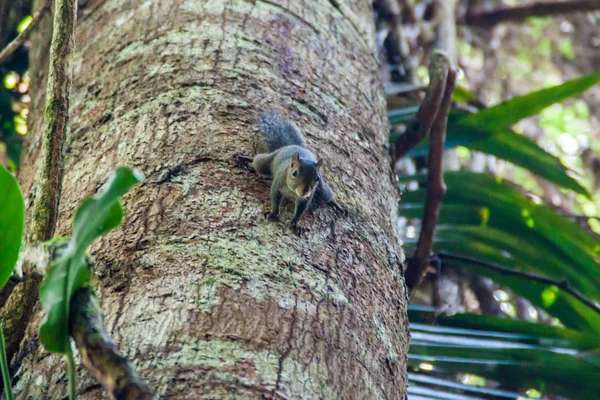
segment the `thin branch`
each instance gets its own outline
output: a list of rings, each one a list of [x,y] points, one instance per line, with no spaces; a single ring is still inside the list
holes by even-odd
[[[149,400],[153,399],[152,391],[130,364],[128,360],[120,355],[114,342],[104,327],[102,314],[95,294],[87,287],[76,292],[71,302],[72,306],[70,317],[70,329],[71,335],[81,355],[84,366],[99,380],[107,393],[115,399],[126,400]]]
[[[481,11],[479,12],[471,11],[467,13],[464,20],[464,24],[474,26],[489,28],[497,24],[505,22],[521,22],[530,17],[539,17],[578,12],[582,12],[600,10],[600,0],[570,0],[562,2],[540,2],[518,7],[504,8],[488,11]]]
[[[430,72],[430,82],[424,99],[415,118],[408,126],[406,132],[398,138],[395,144],[392,162],[395,170],[398,163],[413,147],[429,134],[440,108],[444,94],[448,75],[449,65],[447,57],[441,52],[437,52],[433,54]]]
[[[71,85],[71,62],[74,49],[74,39],[77,10],[77,0],[56,0],[52,41],[50,53],[49,73],[46,91],[46,103],[42,136],[41,166],[36,177],[36,196],[33,204],[31,226],[28,239],[30,243],[46,241],[52,237],[56,225],[63,173],[63,151],[68,120],[69,96]]]
[[[42,18],[44,17],[46,13],[50,8],[51,0],[46,0],[40,9],[33,15],[31,23],[10,43],[0,52],[0,63],[2,63],[8,59],[29,37]]]
[[[456,85],[457,71],[453,68],[449,67],[442,101],[431,130],[430,146],[428,164],[428,184],[425,207],[420,235],[415,252],[409,261],[405,276],[408,289],[412,293],[421,282],[425,274],[432,249],[435,230],[438,220],[441,203],[446,191],[446,187],[443,178],[443,169],[442,165],[446,132],[447,118],[451,104],[452,94]]]
[[[546,285],[557,287],[569,294],[596,312],[600,314],[600,305],[586,297],[576,290],[571,287],[569,281],[566,279],[558,281],[535,274],[516,270],[491,263],[481,261],[470,257],[447,253],[448,252],[441,252],[436,255],[443,260],[450,260],[470,263],[507,275],[517,276],[523,278]]]

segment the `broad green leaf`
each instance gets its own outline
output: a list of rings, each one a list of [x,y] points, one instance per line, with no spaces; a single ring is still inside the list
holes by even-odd
[[[22,242],[24,227],[24,203],[22,195],[16,179],[0,164],[0,290],[6,283],[12,274],[17,261]]]
[[[558,158],[545,151],[531,140],[510,130],[510,127],[522,119],[535,115],[548,106],[579,94],[600,82],[600,72],[578,78],[557,86],[537,91],[473,113],[453,109],[449,116],[445,148],[463,146],[489,154],[508,161],[558,185],[589,197],[590,193],[575,179],[567,174],[568,170]],[[415,113],[412,108],[388,111],[390,124],[404,123],[414,117]],[[411,158],[428,154],[428,141],[424,140],[407,155]],[[398,135],[390,136],[390,142],[396,142]]]
[[[487,226],[498,229],[524,239],[527,244],[529,240],[546,241],[569,257],[570,264],[593,284],[600,285],[600,243],[574,223],[542,204],[537,204],[505,181],[488,175],[468,172],[446,172],[444,178],[448,189],[442,205],[457,205],[485,207],[489,209],[489,215]],[[425,188],[415,191],[404,192],[400,203],[424,204]],[[426,174],[420,174],[409,177],[400,177],[401,181],[417,180],[425,186]]]
[[[443,204],[440,210],[438,225],[476,225],[485,226],[489,217],[489,208],[478,206],[452,205],[454,204],[446,205]],[[424,204],[407,203],[401,200],[398,208],[400,216],[410,219],[422,219],[424,214]]]
[[[523,119],[537,114],[545,108],[553,104],[567,99],[580,94],[600,82],[600,72],[598,72],[574,79],[559,85],[520,96],[470,115],[466,117],[464,123],[473,127],[482,127],[489,132],[496,132],[500,130],[506,129]]]
[[[476,332],[484,336],[496,337],[500,334],[504,334],[506,338],[516,342],[541,346],[559,347],[582,350],[592,350],[600,348],[600,336],[566,328],[523,321],[515,319],[468,313],[455,314],[451,316],[440,315],[434,307],[409,304],[408,309],[409,320],[413,323],[430,324],[435,323],[437,328],[443,329],[447,327],[460,329],[467,336],[469,331]]]
[[[510,162],[515,165],[524,168],[537,175],[564,188],[589,196],[589,192],[576,179],[569,175],[570,171],[559,158],[545,151],[532,140],[509,129],[504,129],[493,132],[488,130],[484,125],[474,126],[465,122],[470,114],[463,111],[453,110],[449,116],[448,123],[447,138],[445,144],[445,149],[463,146],[489,154]],[[407,155],[413,157],[428,155],[428,140],[422,142]],[[397,140],[396,136],[390,137],[390,141]]]
[[[458,400],[481,400],[481,397],[466,397],[462,395],[455,394],[454,391],[458,391],[472,395],[480,395],[486,398],[501,399],[530,400],[530,398],[518,393],[484,387],[461,384],[451,380],[421,374],[409,373],[408,374],[409,383],[408,390],[408,394],[423,394],[429,396],[434,395],[433,399],[446,400],[450,400],[455,398]],[[430,388],[429,386],[435,387],[435,389]]]
[[[532,140],[525,136],[517,134],[512,131],[507,130],[497,132],[486,139],[475,141],[468,145],[469,148],[489,154],[508,161],[518,166],[526,169],[536,175],[556,184],[561,187],[583,194],[589,197],[590,195],[589,191],[579,183],[579,181],[569,175],[569,169],[563,165],[559,158],[547,152],[540,147]]]
[[[92,274],[85,260],[86,250],[96,238],[121,224],[123,213],[119,200],[132,186],[142,181],[143,177],[140,172],[127,168],[119,167],[100,192],[83,201],[76,212],[73,224],[73,233],[68,245],[59,259],[54,262],[40,289],[40,298],[46,312],[46,317],[40,329],[40,339],[46,349],[51,352],[66,354],[69,350],[68,324],[70,308],[70,300],[76,291],[90,284]]]
[[[534,304],[544,309],[550,314],[556,317],[567,327],[600,334],[600,321],[599,314],[566,292],[556,287],[533,281],[523,277],[504,274],[478,264],[465,261],[444,260],[442,265],[457,266],[472,270],[478,274],[488,277],[498,284],[509,288],[517,294],[529,300]],[[457,233],[457,227],[447,233],[453,238],[441,238],[439,233],[434,240],[434,252],[444,251],[455,254],[463,255],[487,263],[499,265],[511,269],[533,273],[537,273],[538,268],[532,264],[528,264],[523,260],[511,255],[501,248],[487,245],[479,241],[469,239]],[[417,241],[410,239],[405,242],[406,251],[413,251]]]
[[[593,362],[588,361],[596,354],[585,354],[563,349],[543,348],[518,344],[495,343],[488,340],[481,340],[457,336],[426,334],[428,335],[414,335],[409,349],[409,366],[415,368],[428,364],[436,373],[471,373],[508,384],[512,387],[523,389],[535,388],[540,391],[557,394],[573,399],[587,399],[592,393],[600,393],[600,382],[597,378],[600,373],[600,368]]]

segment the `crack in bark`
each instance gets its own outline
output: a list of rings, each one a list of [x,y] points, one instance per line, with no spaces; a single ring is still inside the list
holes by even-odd
[[[241,27],[236,33],[236,43],[235,47],[236,49],[235,56],[233,64],[233,69],[235,69],[238,63],[240,52],[239,44],[241,33],[245,33],[246,26],[247,22],[255,8],[256,8],[256,5],[259,0],[253,0],[251,9],[250,10],[244,17],[242,22]]]
[[[311,28],[316,34],[320,35],[320,30],[308,21],[301,16],[291,11],[291,10],[271,1],[267,0],[256,0],[263,3],[268,4],[274,7],[279,9],[285,13],[290,15],[300,21],[304,24]]]
[[[279,359],[278,365],[276,385],[272,393],[274,397],[280,388],[281,377],[283,370],[283,364],[289,355],[293,347],[292,342],[294,331],[294,327],[297,319],[298,307],[298,295],[294,293],[295,300],[295,304],[292,313],[292,320],[290,326],[290,332],[287,339],[287,343],[288,345],[286,349],[282,354]]]

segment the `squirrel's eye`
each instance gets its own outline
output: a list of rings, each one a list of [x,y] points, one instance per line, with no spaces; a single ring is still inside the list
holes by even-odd
[[[316,181],[318,181],[316,182],[320,181],[321,178],[320,175],[317,175]]]
[[[292,172],[292,176],[295,177],[297,176],[297,170],[295,170]]]

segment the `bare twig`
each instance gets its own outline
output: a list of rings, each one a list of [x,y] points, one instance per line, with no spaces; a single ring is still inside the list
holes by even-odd
[[[33,205],[31,227],[29,233],[29,243],[47,241],[52,237],[56,223],[62,182],[63,168],[63,150],[68,120],[69,96],[71,84],[71,61],[74,48],[74,39],[77,9],[77,0],[56,0],[52,41],[50,55],[49,75],[46,90],[46,103],[42,136],[41,166],[36,177],[36,196]]]
[[[491,263],[481,261],[470,257],[453,254],[445,252],[441,252],[436,255],[443,260],[449,260],[470,263],[492,270],[496,271],[505,275],[509,275],[516,276],[547,285],[555,286],[569,294],[596,312],[600,314],[600,305],[593,301],[587,298],[576,290],[571,287],[569,281],[566,279],[558,281],[535,274],[516,270]]]
[[[448,71],[443,95],[443,99],[432,126],[428,164],[428,184],[425,208],[419,240],[415,252],[409,261],[405,276],[407,286],[411,292],[420,284],[424,276],[430,256],[441,204],[446,188],[443,178],[443,170],[442,165],[446,132],[447,118],[451,103],[452,94],[456,85],[457,71],[447,65]]]
[[[11,42],[0,52],[0,63],[2,63],[8,59],[29,37],[41,19],[45,16],[46,12],[50,9],[51,0],[46,0],[40,9],[33,15],[31,23]]]
[[[431,79],[424,99],[414,120],[409,124],[405,133],[396,140],[393,156],[393,165],[395,170],[399,161],[419,142],[430,132],[440,108],[444,94],[448,77],[449,63],[447,57],[441,52],[436,52],[433,56],[430,72]]]
[[[475,12],[471,11],[467,13],[464,20],[464,24],[469,25],[489,28],[497,24],[505,22],[521,22],[530,17],[538,17],[562,14],[600,10],[600,0],[569,0],[571,1],[551,2],[540,2],[522,6],[496,9],[497,10]]]
[[[122,400],[153,399],[152,391],[130,364],[128,360],[120,355],[114,342],[104,327],[102,314],[95,294],[87,287],[76,292],[72,300],[72,309],[70,315],[70,333],[81,355],[84,366],[93,373],[100,382],[107,393],[114,398]]]

